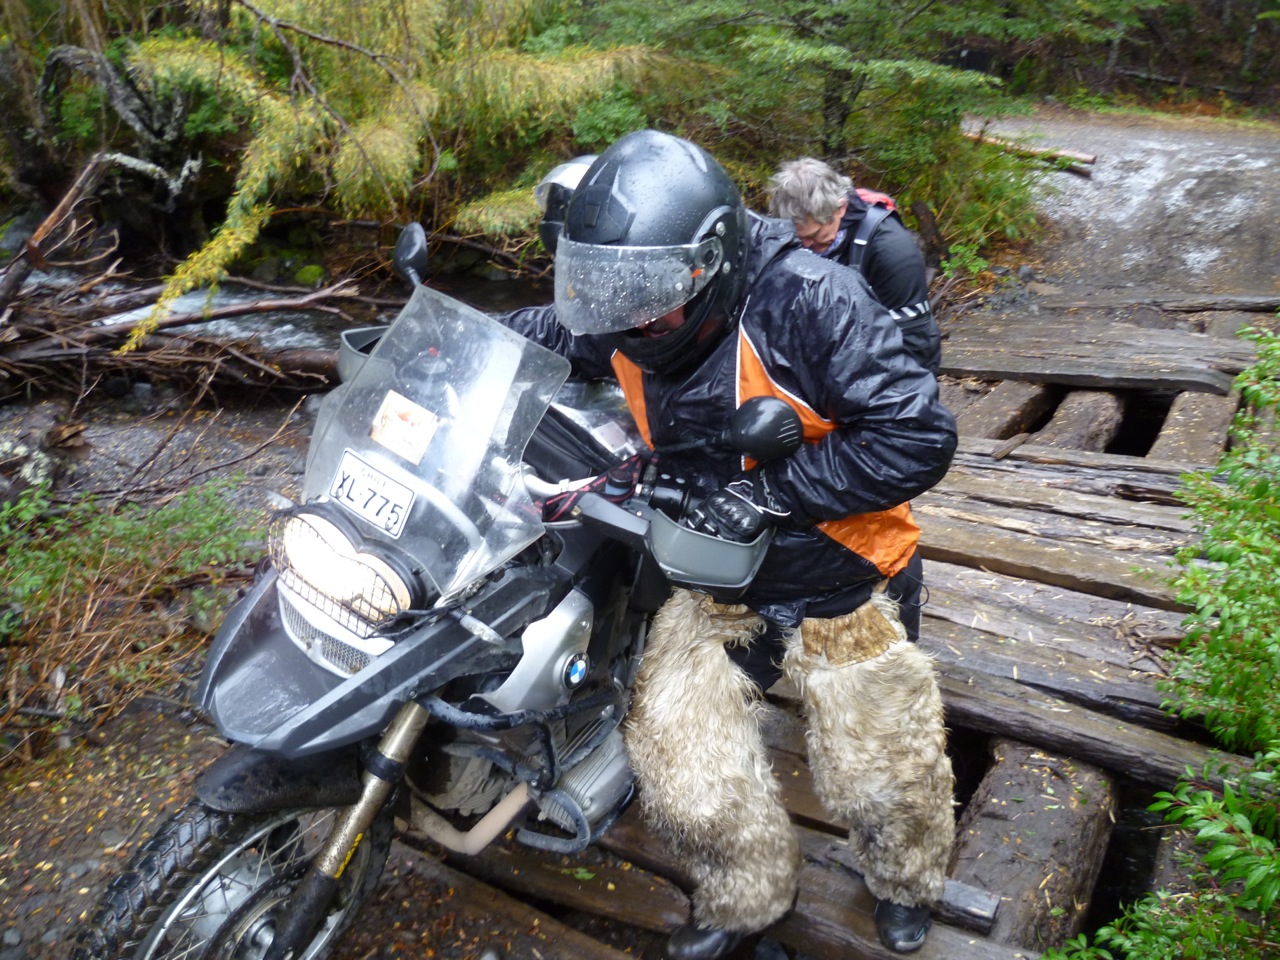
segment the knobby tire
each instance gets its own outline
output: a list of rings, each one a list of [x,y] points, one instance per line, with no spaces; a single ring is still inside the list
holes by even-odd
[[[197,801],[191,801],[160,826],[155,835],[139,848],[105,890],[91,919],[82,925],[76,936],[70,960],[135,960],[157,924],[173,922],[178,912],[172,909],[197,884],[213,884],[222,860],[251,849],[252,840],[260,833],[259,843],[267,844],[287,823],[263,834],[264,827],[285,817],[281,812],[262,814],[239,814],[218,812]],[[373,891],[389,854],[392,824],[391,809],[386,808],[375,819],[351,867],[362,870],[362,876],[349,872],[342,915],[318,952],[306,954],[310,960],[317,960],[327,954]],[[155,960],[200,955],[200,949],[148,954]],[[271,885],[268,881],[247,895],[251,898]],[[292,811],[301,817],[316,811]],[[230,925],[231,913],[223,927]]]

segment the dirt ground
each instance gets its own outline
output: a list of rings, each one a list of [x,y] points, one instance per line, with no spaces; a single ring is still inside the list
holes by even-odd
[[[1112,117],[1049,111],[998,123],[993,134],[1098,155],[1088,179],[1059,171],[1048,175],[1055,192],[1045,200],[1046,239],[1003,264],[1009,276],[987,305],[991,309],[1035,309],[1038,297],[1063,297],[1099,300],[1192,294],[1274,295],[1280,287],[1280,127],[1190,119]],[[151,703],[34,762],[19,763],[1,748],[0,859],[0,960],[66,957],[72,927],[149,829],[186,797],[198,769],[222,748],[214,733],[178,703]],[[487,933],[449,911],[450,888],[428,873],[408,848],[399,848],[373,901],[338,960],[365,960],[392,956],[454,958],[480,957],[486,943],[499,943],[510,957],[543,955],[530,931]],[[297,484],[306,412],[294,413],[293,432],[258,451],[257,446],[291,416],[285,410],[246,423],[233,417],[205,424],[173,449],[225,455],[241,452],[250,480],[247,497]],[[123,421],[90,424],[91,456],[103,458],[93,469],[127,470],[140,443],[136,428]],[[141,398],[157,414],[156,437],[164,435],[163,398]],[[0,412],[0,439],[22,430],[22,423]],[[655,955],[652,944],[616,943],[636,956]]]
[[[1024,118],[1006,118],[993,125],[992,133],[1034,145],[1097,155],[1087,178],[1064,172],[1051,173],[1046,183],[1051,191],[1042,205],[1048,236],[1031,251],[1040,281],[1060,287],[1069,297],[1098,298],[1205,294],[1268,295],[1280,291],[1280,126],[1197,118],[1086,114],[1054,109]]]

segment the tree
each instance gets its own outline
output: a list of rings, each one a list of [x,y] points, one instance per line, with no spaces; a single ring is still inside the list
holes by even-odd
[[[912,0],[707,0],[693,4],[677,0],[605,0],[599,16],[613,42],[648,42],[705,65],[693,77],[693,94],[703,102],[692,106],[733,146],[745,138],[796,154],[812,151],[841,165],[855,161],[860,173],[937,210],[951,207],[947,232],[953,241],[984,241],[993,235],[1021,233],[1031,222],[1026,168],[961,141],[960,126],[967,114],[994,110],[1006,102],[997,76],[946,66],[947,56],[967,44],[985,44],[1012,51],[1062,38],[1104,42],[1131,27],[1140,11],[1159,5],[1164,0],[1026,0]],[[1022,185],[1008,190],[1010,179]]]
[[[484,192],[485,180],[518,177],[530,153],[554,131],[567,129],[567,114],[616,82],[637,80],[658,57],[643,48],[564,45],[552,51],[527,50],[521,44],[557,17],[555,0],[363,0],[191,0],[182,20],[165,4],[70,4],[86,11],[77,31],[33,6],[5,1],[9,37],[26,37],[44,75],[36,113],[70,151],[109,148],[117,166],[155,179],[167,189],[167,213],[215,180],[230,194],[224,219],[211,238],[173,274],[150,322],[159,320],[174,298],[195,287],[215,283],[257,236],[280,199],[321,205],[343,216],[392,219],[418,213],[429,203],[432,223],[446,223],[464,201]],[[525,225],[537,216],[530,196]],[[543,149],[538,169],[551,165]],[[148,26],[154,13],[161,29]]]

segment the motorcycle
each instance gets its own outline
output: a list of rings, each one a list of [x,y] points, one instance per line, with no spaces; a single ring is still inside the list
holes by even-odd
[[[394,261],[415,291],[392,325],[345,332],[339,358],[340,385],[325,397],[314,429],[299,503],[272,515],[267,560],[215,635],[199,685],[198,704],[232,746],[198,776],[194,798],[158,828],[109,885],[72,948],[75,960],[210,958],[245,960],[316,960],[328,953],[376,887],[395,832],[475,855],[509,830],[524,845],[562,853],[580,852],[613,825],[635,793],[621,732],[650,619],[676,583],[729,599],[744,591],[760,565],[770,534],[746,544],[721,540],[679,523],[690,505],[687,484],[644,455],[618,391],[568,380],[568,362],[471,308],[421,284],[427,246],[421,228],[409,228],[398,242]],[[801,440],[798,419],[789,406],[770,397],[745,403],[715,443],[760,461],[791,454]]]

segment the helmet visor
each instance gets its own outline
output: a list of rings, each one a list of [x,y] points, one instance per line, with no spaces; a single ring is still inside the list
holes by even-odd
[[[557,244],[554,272],[556,317],[561,324],[575,335],[614,333],[643,326],[693,299],[715,276],[723,259],[720,239],[713,237],[696,244],[655,247],[610,246],[575,242],[562,236]]]

